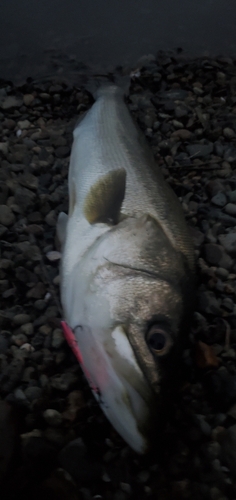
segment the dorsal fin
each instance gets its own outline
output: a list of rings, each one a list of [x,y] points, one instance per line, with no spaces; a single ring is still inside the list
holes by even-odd
[[[118,224],[121,206],[125,195],[126,177],[126,173],[125,169],[119,169],[112,171],[98,179],[98,181],[91,187],[89,192],[86,197],[84,205],[84,214],[87,220],[91,225],[100,222]]]

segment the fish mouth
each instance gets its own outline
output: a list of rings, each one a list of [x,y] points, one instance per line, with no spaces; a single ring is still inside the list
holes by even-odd
[[[104,345],[96,340],[96,336],[92,334],[92,332],[79,326],[73,329],[74,340],[79,348],[79,356],[77,356],[79,362],[92,391],[99,405],[106,416],[115,429],[131,448],[139,454],[144,454],[149,451],[151,444],[149,433],[153,416],[154,401],[155,397],[151,390],[149,385],[136,361],[132,348],[126,336],[122,337],[122,333],[116,327],[115,331],[117,344],[115,345],[113,350],[106,349]],[[120,358],[123,351],[123,359]]]

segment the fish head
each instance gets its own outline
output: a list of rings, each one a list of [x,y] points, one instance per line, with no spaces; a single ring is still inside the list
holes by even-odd
[[[136,452],[145,453],[150,448],[153,436],[156,431],[162,400],[162,381],[169,366],[173,364],[173,353],[176,352],[185,308],[186,292],[186,272],[184,258],[172,245],[162,228],[150,215],[125,219],[98,239],[74,270],[71,280],[72,285],[68,298],[68,314],[82,357],[82,368],[102,409],[117,431]]]

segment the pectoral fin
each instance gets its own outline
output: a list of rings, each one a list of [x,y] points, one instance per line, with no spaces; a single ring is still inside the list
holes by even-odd
[[[85,200],[84,207],[84,214],[87,220],[91,225],[99,222],[118,224],[121,207],[125,195],[126,177],[126,173],[125,169],[118,169],[120,170],[111,171],[107,174],[99,179],[91,188]]]

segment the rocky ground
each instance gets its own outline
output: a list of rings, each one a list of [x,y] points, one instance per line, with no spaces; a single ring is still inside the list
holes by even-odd
[[[82,87],[51,81],[38,82],[29,80],[20,87],[14,87],[10,82],[0,81],[0,230],[1,240],[0,273],[1,309],[0,314],[0,455],[0,472],[3,479],[1,498],[16,499],[85,500],[98,499],[111,500],[147,499],[236,500],[236,264],[234,260],[236,253],[236,63],[228,58],[185,61],[182,57],[159,53],[157,58],[149,58],[132,75],[128,106],[144,131],[167,180],[178,195],[190,226],[198,262],[198,301],[188,344],[183,354],[183,379],[175,398],[169,402],[170,410],[161,428],[160,446],[152,457],[139,457],[129,449],[112,428],[95,403],[77,362],[65,341],[60,326],[59,279],[58,272],[60,255],[55,239],[55,225],[58,212],[67,209],[67,178],[73,126],[79,114],[90,107],[93,98]]]

